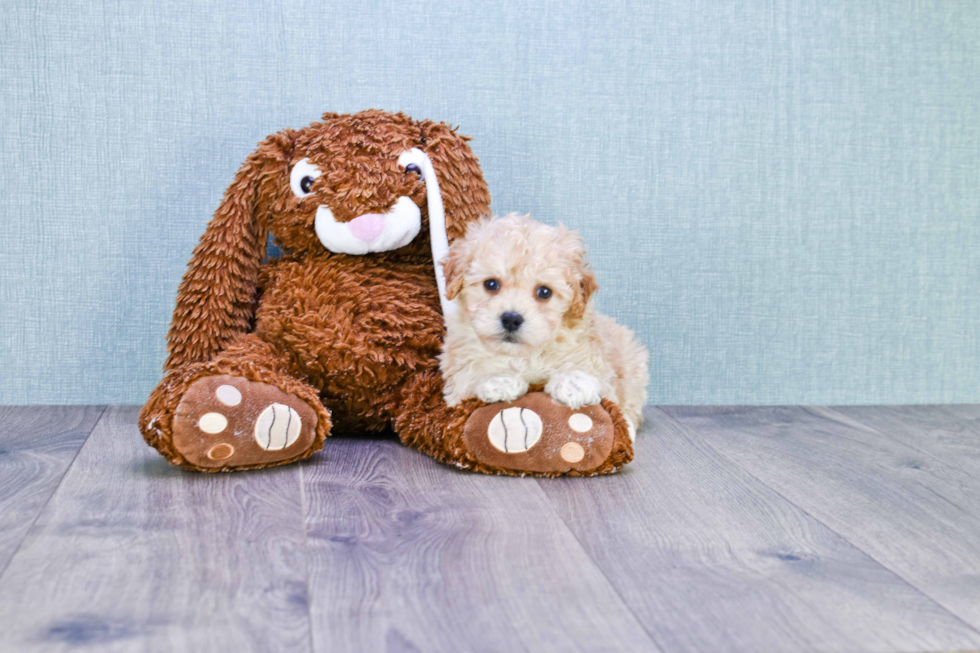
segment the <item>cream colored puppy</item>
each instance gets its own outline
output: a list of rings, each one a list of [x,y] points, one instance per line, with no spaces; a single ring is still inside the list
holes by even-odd
[[[474,396],[486,402],[513,401],[527,392],[530,384],[544,384],[544,389],[553,399],[574,409],[598,403],[602,397],[618,403],[634,430],[640,426],[646,396],[648,352],[627,328],[595,312],[591,297],[598,287],[586,260],[586,253],[580,236],[562,226],[553,227],[534,221],[529,216],[512,215],[471,224],[465,237],[454,242],[443,262],[448,298],[454,300],[459,310],[447,318],[447,333],[439,363],[445,380],[444,395],[450,407]]]

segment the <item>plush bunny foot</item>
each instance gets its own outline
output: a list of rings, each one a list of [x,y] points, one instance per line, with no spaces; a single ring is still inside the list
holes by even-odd
[[[493,404],[475,410],[464,426],[463,439],[466,448],[479,464],[478,468],[507,473],[529,473],[539,475],[591,475],[613,472],[632,458],[632,449],[628,433],[628,424],[616,406],[609,401],[574,409],[555,402],[546,393],[534,392],[510,402]]]
[[[302,458],[311,448],[316,436],[317,414],[310,404],[271,385],[225,374],[203,377],[192,383],[181,399],[174,416],[172,439],[173,447],[191,464],[204,468],[221,468],[230,470],[247,466],[266,466]]]

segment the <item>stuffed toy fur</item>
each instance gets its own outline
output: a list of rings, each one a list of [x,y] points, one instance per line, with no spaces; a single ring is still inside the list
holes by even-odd
[[[440,260],[448,241],[463,236],[467,225],[489,214],[489,193],[468,140],[444,124],[373,110],[349,115],[328,114],[302,130],[286,129],[263,140],[240,168],[194,252],[179,291],[169,336],[165,375],[139,415],[144,439],[175,465],[204,472],[252,469],[299,461],[320,450],[330,432],[394,431],[403,442],[445,463],[487,473],[555,475],[592,475],[613,472],[633,458],[627,422],[611,401],[573,411],[536,390],[512,402],[487,405],[475,399],[447,407],[438,362],[447,304]],[[269,233],[284,255],[266,259]],[[562,454],[570,441],[582,444],[573,460]]]

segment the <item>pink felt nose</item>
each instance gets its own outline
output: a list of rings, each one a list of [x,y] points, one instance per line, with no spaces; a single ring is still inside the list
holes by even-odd
[[[378,214],[366,214],[356,218],[347,224],[354,236],[365,243],[373,241],[384,230],[385,224],[385,216]]]

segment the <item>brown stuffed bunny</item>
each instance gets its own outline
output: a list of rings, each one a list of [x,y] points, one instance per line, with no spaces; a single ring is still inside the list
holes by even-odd
[[[535,391],[511,403],[485,405],[474,399],[452,408],[445,405],[437,359],[443,334],[444,284],[439,260],[449,240],[463,235],[467,224],[489,213],[489,195],[477,160],[463,137],[444,124],[373,110],[349,115],[325,114],[322,121],[299,130],[286,129],[265,139],[243,164],[194,252],[177,297],[163,379],[141,412],[140,427],[145,439],[175,465],[206,472],[260,468],[302,460],[320,449],[331,431],[357,432],[393,429],[405,443],[441,461],[488,473],[555,475],[609,473],[632,459],[627,422],[611,401],[574,411]],[[527,435],[528,450],[500,451],[498,431],[517,428]],[[578,460],[564,460],[559,451],[570,441],[580,441],[586,454]],[[572,413],[588,414],[590,430],[584,433],[568,427]],[[269,233],[284,253],[279,259],[265,260]]]

